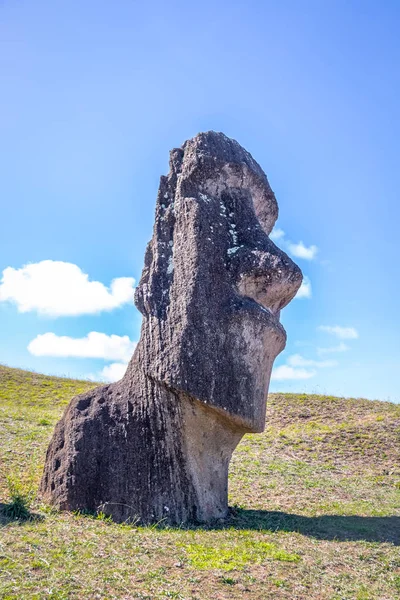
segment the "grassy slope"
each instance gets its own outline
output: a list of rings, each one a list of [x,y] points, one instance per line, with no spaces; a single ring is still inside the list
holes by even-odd
[[[230,504],[236,506],[229,520],[212,528],[173,529],[143,528],[113,524],[102,519],[54,512],[36,500],[32,509],[43,518],[23,523],[7,522],[4,516],[0,519],[0,598],[5,599],[167,598],[194,599],[250,598],[357,600],[400,598],[400,406],[378,401],[288,394],[270,396],[268,410],[268,426],[264,434],[245,437],[233,456],[230,480]],[[27,485],[38,485],[46,447],[54,426],[71,396],[91,388],[93,383],[56,378],[0,367],[0,504],[9,501],[5,475],[14,473]]]

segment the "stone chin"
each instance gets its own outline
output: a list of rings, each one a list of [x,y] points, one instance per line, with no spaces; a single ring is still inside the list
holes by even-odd
[[[273,316],[267,314],[258,316],[255,308],[254,312],[244,312],[231,322],[232,354],[241,352],[241,372],[247,374],[247,377],[232,382],[233,386],[238,386],[235,401],[237,409],[230,412],[230,418],[241,424],[246,431],[255,433],[263,431],[265,427],[266,407],[268,391],[271,373],[274,361],[277,355],[284,349],[286,341],[286,335],[283,328]],[[233,362],[237,362],[232,355]]]

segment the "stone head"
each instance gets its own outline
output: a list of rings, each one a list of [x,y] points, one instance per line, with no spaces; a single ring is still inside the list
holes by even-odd
[[[273,361],[285,346],[286,334],[279,320],[280,311],[295,295],[303,280],[300,268],[268,238],[278,215],[277,203],[266,176],[254,159],[235,141],[221,133],[207,132],[198,135],[170,153],[170,174],[161,178],[157,201],[153,236],[146,250],[145,264],[134,300],[144,317],[141,336],[134,358],[147,375],[217,411],[231,422],[232,426],[255,432],[264,430],[266,401]]]

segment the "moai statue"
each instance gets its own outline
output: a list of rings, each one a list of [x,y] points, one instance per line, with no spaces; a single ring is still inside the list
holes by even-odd
[[[172,524],[205,521],[226,517],[228,469],[232,453],[244,434],[262,432],[265,425],[266,401],[273,361],[285,346],[286,334],[279,320],[280,310],[292,300],[301,284],[302,274],[297,265],[269,239],[269,235],[278,216],[277,202],[264,172],[247,151],[223,134],[210,131],[198,135],[170,153],[170,173],[160,179],[153,236],[146,250],[144,268],[135,295],[135,302],[143,317],[140,339],[123,379],[116,383],[102,386],[74,398],[57,425],[47,453],[41,491],[51,503],[63,510],[100,510],[119,522],[136,520],[141,523],[164,521]]]

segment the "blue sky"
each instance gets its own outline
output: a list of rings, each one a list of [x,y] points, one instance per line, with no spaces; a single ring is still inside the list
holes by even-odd
[[[398,221],[400,216],[398,182],[400,131],[400,41],[400,6],[398,2],[336,1],[165,2],[48,0],[35,2],[3,0],[0,4],[0,275],[0,363],[51,373],[82,377],[116,377],[139,336],[141,317],[131,302],[132,280],[140,278],[145,246],[151,235],[159,176],[168,171],[168,151],[199,132],[215,128],[238,140],[263,167],[279,202],[278,243],[295,258],[312,285],[310,297],[296,298],[281,316],[289,337],[286,350],[278,357],[271,390],[325,393],[400,401]]]

